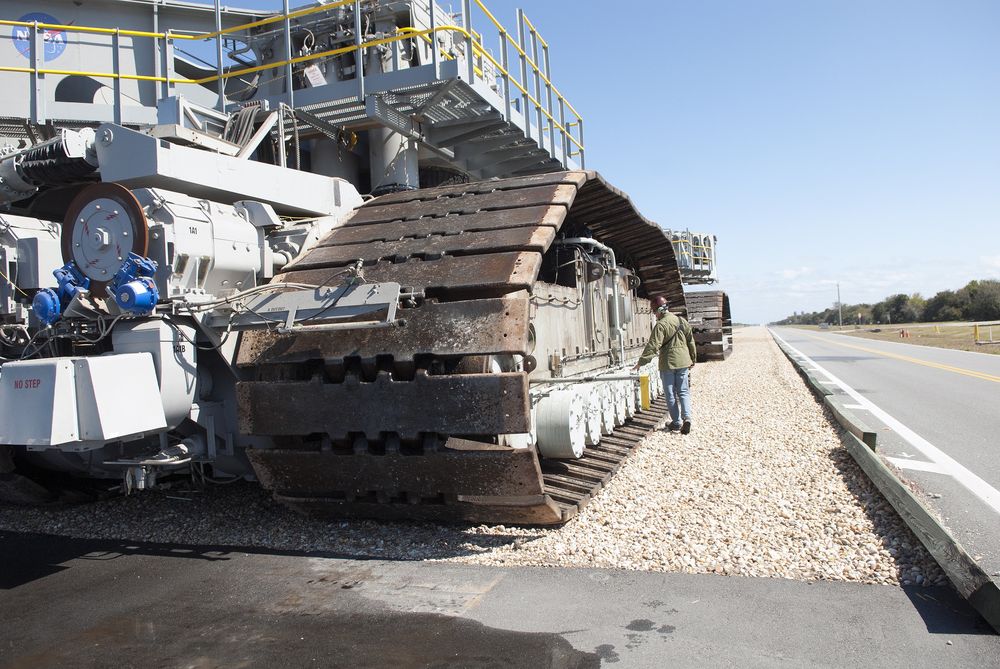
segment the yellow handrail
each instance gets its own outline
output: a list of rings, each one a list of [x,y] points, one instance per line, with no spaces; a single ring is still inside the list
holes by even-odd
[[[108,28],[7,20],[0,20],[0,25],[31,27],[37,27],[48,30],[52,30],[76,32],[85,32],[97,34],[118,34],[126,36],[190,40],[204,40],[247,29],[284,21],[326,11],[350,4],[354,4],[354,0],[338,0],[333,2],[291,12],[287,15],[282,14],[216,31],[205,33],[196,33],[186,34],[172,31],[164,33]]]
[[[548,46],[547,42],[543,39],[540,33],[531,22],[526,15],[523,15],[523,18],[526,24],[542,45],[547,48]]]
[[[458,26],[448,25],[422,30],[410,28],[399,29],[394,36],[261,65],[234,70],[197,79],[173,78],[159,76],[8,66],[0,66],[0,72],[32,73],[160,82],[175,84],[203,84],[279,67],[336,56],[417,36],[431,43],[428,34],[440,30],[457,32],[472,44],[472,58],[477,53],[488,61],[511,83],[567,138],[582,151],[585,146],[570,133],[569,128],[581,124],[582,117],[545,75],[532,58],[525,53],[502,25],[480,0],[475,2],[495,25],[504,39],[511,44],[532,68],[533,72],[540,78],[576,117],[577,121],[561,125],[545,107],[482,46],[481,37]],[[342,6],[354,4],[355,0],[340,0],[267,18],[209,33],[185,34],[172,31],[158,32],[7,20],[0,20],[0,25],[28,27],[40,29],[163,39],[204,40],[235,32],[327,11]],[[526,23],[542,44],[548,46],[526,16]],[[480,68],[473,68],[480,77],[485,76]],[[445,58],[454,59],[445,53]]]
[[[532,67],[533,71],[535,71],[547,85],[551,87],[558,99],[563,101],[567,108],[578,118],[583,118],[577,111],[544,74],[532,58],[520,48],[520,46],[484,4],[481,0],[475,0],[476,3],[483,12],[498,29],[501,34]],[[535,33],[541,43],[547,47],[548,45],[540,35],[525,15],[525,20]]]
[[[433,41],[428,34],[422,32],[418,29],[410,27],[398,27],[396,30],[397,34],[401,34],[414,37],[419,37],[433,48]],[[443,48],[437,47],[441,56],[448,60],[454,60],[455,58]],[[485,79],[485,75],[481,68],[474,66],[476,74]]]
[[[291,12],[287,15],[283,14],[217,31],[211,33],[207,33],[194,37],[197,39],[208,39],[230,33],[247,29],[284,21],[286,18],[291,19],[327,11],[333,9],[350,4],[354,4],[354,0],[337,0],[339,1],[317,5],[317,6]]]

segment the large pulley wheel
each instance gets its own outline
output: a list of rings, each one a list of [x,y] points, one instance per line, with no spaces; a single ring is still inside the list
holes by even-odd
[[[83,274],[91,280],[92,288],[107,285],[131,252],[146,257],[148,250],[148,225],[143,209],[135,197],[127,188],[115,183],[98,183],[84,188],[72,201],[65,217],[61,237],[63,261],[73,260]]]

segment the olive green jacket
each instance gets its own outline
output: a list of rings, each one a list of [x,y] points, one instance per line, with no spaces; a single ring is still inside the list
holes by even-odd
[[[649,339],[638,362],[639,366],[647,365],[658,353],[658,367],[660,371],[676,370],[690,367],[696,359],[696,351],[692,328],[686,320],[668,312],[655,323]]]

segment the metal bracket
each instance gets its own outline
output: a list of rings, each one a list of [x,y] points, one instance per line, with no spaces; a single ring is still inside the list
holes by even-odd
[[[397,282],[365,284],[345,284],[337,287],[293,290],[267,293],[243,299],[233,299],[229,310],[219,309],[206,316],[204,324],[211,328],[253,329],[272,326],[279,333],[328,330],[369,329],[398,325],[396,314],[400,300],[411,298],[412,294],[403,294]]]

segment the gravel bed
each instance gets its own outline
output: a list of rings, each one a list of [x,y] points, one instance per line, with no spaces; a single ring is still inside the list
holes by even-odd
[[[240,483],[201,490],[167,489],[85,505],[29,509],[0,505],[0,530],[53,533],[80,537],[313,552],[392,559],[429,559],[481,564],[611,568],[893,584],[937,584],[947,582],[941,570],[844,449],[838,429],[763,328],[738,330],[735,352],[728,361],[697,365],[693,375],[694,429],[690,435],[651,433],[602,494],[568,525],[548,529],[495,526],[440,526],[428,523],[326,522],[309,520],[279,506],[253,484]]]

